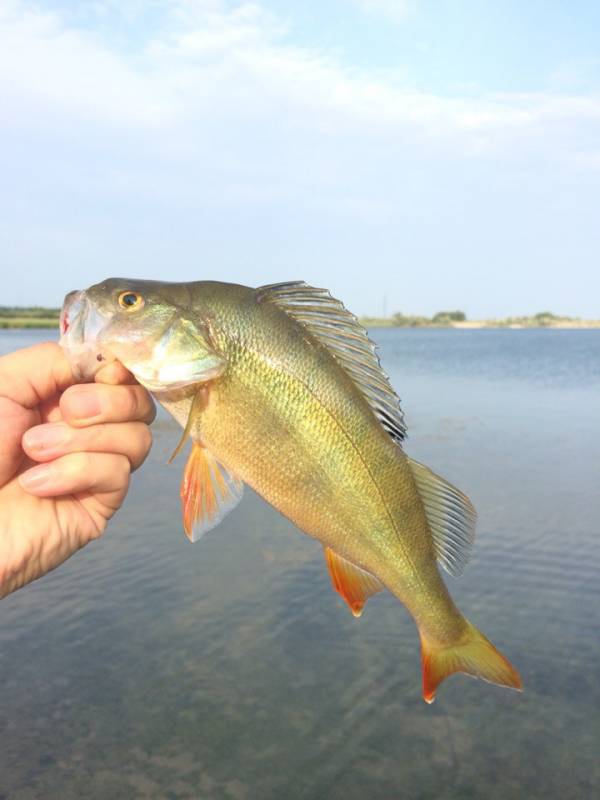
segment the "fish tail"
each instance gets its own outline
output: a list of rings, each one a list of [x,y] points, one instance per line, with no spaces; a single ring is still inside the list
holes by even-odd
[[[447,646],[434,645],[421,635],[422,650],[423,698],[428,703],[433,703],[437,688],[444,679],[453,673],[462,672],[495,684],[515,689],[522,690],[522,682],[516,669],[475,626],[466,620],[467,630],[457,643]]]

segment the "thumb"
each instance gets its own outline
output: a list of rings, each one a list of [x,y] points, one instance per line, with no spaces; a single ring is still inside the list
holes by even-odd
[[[0,358],[0,487],[13,477],[23,462],[24,456],[21,445],[21,438],[26,430],[39,422],[39,405],[59,394],[74,381],[68,361],[57,344],[47,343],[23,349]]]

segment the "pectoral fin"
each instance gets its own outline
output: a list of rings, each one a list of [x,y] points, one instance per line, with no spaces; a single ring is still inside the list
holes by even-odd
[[[195,542],[205,533],[218,525],[221,521],[240,501],[243,491],[243,483],[229,473],[227,469],[215,459],[211,452],[195,441],[185,468],[180,494],[181,498],[184,529],[190,541]]]
[[[203,385],[198,390],[192,402],[185,427],[178,443],[175,449],[169,459],[167,464],[171,464],[184,447],[188,437],[192,435],[192,430],[198,416],[206,405],[208,397],[208,388]]]
[[[355,617],[360,617],[366,600],[384,588],[380,581],[368,572],[362,569],[335,553],[329,547],[324,548],[326,561],[334,589],[343,597]]]

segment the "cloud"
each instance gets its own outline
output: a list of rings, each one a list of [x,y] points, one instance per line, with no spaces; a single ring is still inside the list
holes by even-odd
[[[268,120],[270,125],[286,127],[294,114],[299,137],[307,132],[367,135],[371,139],[397,136],[423,148],[442,148],[463,155],[493,154],[512,148],[520,135],[524,144],[535,136],[544,150],[549,139],[582,122],[598,124],[600,101],[585,96],[553,94],[526,94],[439,96],[362,73],[318,51],[290,45],[287,30],[258,3],[245,2],[230,6],[217,0],[157,0],[152,6],[161,19],[157,30],[150,25],[143,36],[145,5],[132,0],[120,5],[107,0],[93,4],[96,15],[125,19],[139,33],[129,42],[71,24],[60,15],[13,2],[0,14],[0,73],[4,76],[0,88],[13,113],[5,115],[9,124],[29,119],[31,114],[51,125],[79,123],[160,133],[179,134],[190,143],[206,119],[249,123]]]
[[[550,239],[569,217],[561,206],[583,180],[595,197],[600,134],[600,101],[592,94],[570,92],[439,95],[351,66],[321,49],[295,45],[293,31],[259,2],[101,0],[72,6],[68,12],[23,2],[4,3],[0,10],[0,163],[11,191],[0,195],[0,235],[13,264],[51,261],[58,265],[95,264],[100,278],[118,253],[121,260],[139,263],[141,274],[160,276],[166,259],[190,265],[198,250],[222,265],[251,261],[262,264],[264,283],[281,278],[281,263],[306,265],[296,274],[321,273],[324,264],[353,264],[373,258],[373,242],[387,242],[377,256],[382,270],[394,268],[396,253],[437,246],[431,230],[442,231],[466,261],[487,245],[484,233],[499,214],[525,237]],[[560,220],[547,236],[535,209],[551,206],[548,219]],[[331,282],[344,281],[339,265]],[[519,226],[525,218],[531,222],[525,234]],[[404,299],[402,307],[419,309]]]

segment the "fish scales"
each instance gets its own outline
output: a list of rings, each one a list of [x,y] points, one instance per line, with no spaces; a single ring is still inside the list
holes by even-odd
[[[424,698],[431,703],[440,681],[457,670],[514,688],[521,688],[516,670],[457,609],[439,573],[436,559],[458,575],[467,559],[475,517],[470,501],[461,492],[406,456],[399,443],[404,428],[394,395],[364,333],[342,306],[325,292],[297,283],[258,289],[216,282],[181,284],[112,279],[66,299],[62,322],[64,348],[85,377],[93,373],[93,356],[119,358],[181,424],[194,442],[182,488],[186,531],[198,517],[201,529],[212,527],[239,497],[239,481],[246,483],[300,528],[323,544],[334,585],[358,616],[366,599],[384,585],[409,609],[421,636]]]
[[[214,455],[299,527],[366,570],[377,575],[408,606],[414,588],[426,591],[422,574],[427,569],[430,580],[439,581],[426,518],[403,453],[378,424],[364,398],[333,357],[298,324],[290,320],[275,306],[257,303],[251,292],[236,316],[215,326],[217,347],[225,354],[230,368],[211,393],[211,400],[198,421],[197,433]],[[431,613],[441,600],[450,600],[442,587],[436,586],[432,599],[420,613],[430,618],[430,635],[448,638],[449,615]],[[412,537],[410,550],[403,538]]]

